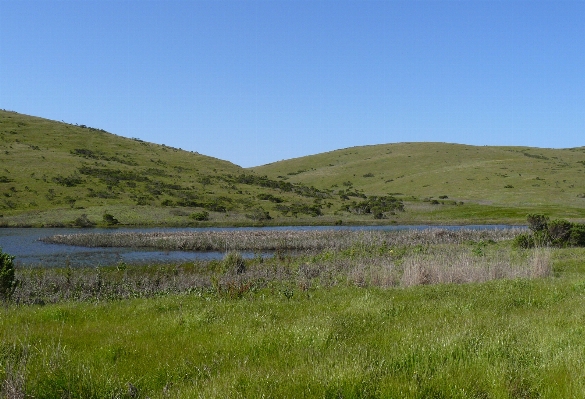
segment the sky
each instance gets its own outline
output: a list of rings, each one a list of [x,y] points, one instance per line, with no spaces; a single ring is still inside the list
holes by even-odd
[[[125,0],[0,0],[0,108],[26,114],[103,129],[115,134],[197,152],[247,167],[359,145],[425,141],[485,145],[513,145],[554,148],[585,147],[585,1],[470,1],[269,0],[265,1]]]

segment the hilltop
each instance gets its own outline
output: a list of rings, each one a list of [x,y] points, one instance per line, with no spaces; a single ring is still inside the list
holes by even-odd
[[[566,149],[547,149],[524,147],[485,147],[440,143],[402,143],[349,148],[245,169],[232,163],[189,151],[118,136],[98,128],[71,124],[0,110],[0,226],[76,226],[111,225],[202,226],[209,225],[374,223],[378,224],[429,223],[471,224],[476,223],[523,223],[527,213],[544,213],[551,216],[572,219],[585,219],[585,147]]]

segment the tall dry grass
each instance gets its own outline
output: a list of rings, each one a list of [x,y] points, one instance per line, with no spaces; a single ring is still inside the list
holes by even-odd
[[[496,246],[478,255],[470,245],[437,245],[428,247],[410,247],[391,249],[387,247],[368,248],[362,252],[351,250],[278,256],[267,258],[244,259],[235,252],[228,253],[223,261],[213,261],[182,265],[113,267],[106,268],[20,269],[17,274],[19,284],[13,296],[15,302],[23,304],[37,303],[42,304],[73,300],[77,301],[110,300],[181,293],[214,293],[238,298],[250,291],[255,291],[270,287],[289,287],[303,291],[325,287],[346,286],[373,287],[406,287],[428,284],[463,283],[482,282],[499,279],[524,279],[546,277],[551,273],[551,255],[549,249],[537,249],[519,252],[504,246]]]
[[[131,232],[105,233],[86,233],[51,236],[43,239],[44,242],[89,247],[115,247],[154,248],[162,250],[203,251],[224,251],[237,250],[262,251],[285,250],[340,250],[357,244],[375,246],[431,245],[436,244],[460,244],[470,241],[493,241],[497,242],[511,239],[526,229],[518,228],[486,230],[463,229],[455,231],[438,228],[431,228],[422,230],[385,231],[377,230],[361,231],[339,230],[313,231],[241,231],[165,232],[137,233]]]
[[[53,303],[65,300],[102,300],[150,296],[197,291],[237,296],[275,284],[290,286],[303,291],[315,288],[345,285],[385,287],[404,287],[426,284],[482,282],[497,279],[536,278],[549,275],[551,268],[550,250],[534,249],[527,257],[525,252],[513,250],[510,245],[496,243],[512,239],[524,229],[480,230],[463,229],[456,231],[441,229],[390,231],[214,231],[201,232],[82,234],[52,236],[48,241],[76,245],[150,247],[168,250],[226,250],[226,258],[222,261],[197,262],[192,264],[142,267],[130,266],[102,268],[22,269],[18,271],[19,285],[13,296],[17,303]],[[277,251],[273,258],[242,259],[237,250]]]
[[[538,278],[550,275],[551,271],[551,260],[550,249],[537,249],[528,258],[522,261],[515,261],[509,251],[500,251],[491,256],[475,256],[467,252],[453,253],[436,253],[431,256],[425,255],[417,255],[407,258],[403,265],[403,271],[400,281],[401,286],[411,286],[429,284],[460,283],[482,282],[500,279]]]
[[[0,398],[11,399],[23,399],[27,396],[25,395],[26,387],[26,364],[29,357],[30,349],[28,345],[21,345],[17,348],[15,344],[13,347],[5,346],[2,354],[1,352],[4,368],[3,372],[4,376],[1,386],[0,384]]]

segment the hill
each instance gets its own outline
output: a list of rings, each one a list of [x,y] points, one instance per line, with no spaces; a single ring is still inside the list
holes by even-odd
[[[276,178],[332,189],[339,194],[349,191],[361,191],[374,195],[393,195],[410,202],[409,211],[419,214],[421,220],[452,219],[472,222],[476,220],[521,219],[527,212],[542,212],[560,217],[581,218],[585,216],[585,147],[566,149],[548,149],[525,147],[507,147],[475,146],[441,143],[400,143],[394,144],[355,147],[278,162],[253,168],[254,172]]]
[[[117,136],[101,129],[80,125],[74,125],[0,110],[0,156],[2,163],[0,170],[0,226],[88,226],[96,224],[155,225],[249,224],[264,221],[269,216],[266,204],[272,204],[271,200],[291,205],[308,206],[313,204],[315,191],[298,184],[281,184],[257,178],[253,173],[229,162],[175,148]]]
[[[132,225],[183,226],[273,224],[285,225],[359,223],[382,224],[436,223],[445,224],[500,223],[525,223],[526,213],[544,213],[550,216],[579,220],[585,217],[585,147],[568,149],[545,149],[525,147],[484,147],[439,143],[403,143],[349,148],[245,169],[226,161],[179,149],[118,136],[97,128],[71,124],[0,110],[0,226],[55,226]]]

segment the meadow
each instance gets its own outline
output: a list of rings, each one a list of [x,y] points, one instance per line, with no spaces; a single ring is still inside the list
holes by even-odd
[[[322,397],[367,398],[388,397],[533,398],[580,397],[584,391],[583,352],[585,281],[583,248],[513,248],[510,232],[445,232],[430,230],[413,235],[398,232],[393,239],[369,232],[349,235],[342,247],[330,245],[293,252],[282,251],[271,257],[242,258],[237,251],[229,251],[223,260],[177,265],[139,267],[121,264],[106,268],[17,269],[18,288],[0,310],[0,377],[3,397],[84,398]]]

